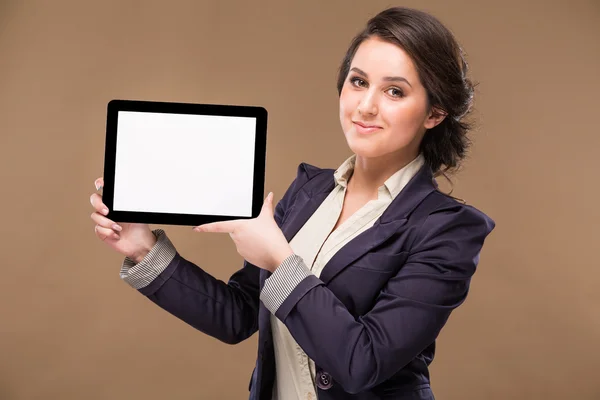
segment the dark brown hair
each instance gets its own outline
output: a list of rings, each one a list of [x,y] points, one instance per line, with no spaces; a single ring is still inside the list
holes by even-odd
[[[471,143],[466,134],[473,126],[462,119],[471,109],[473,99],[474,85],[466,76],[468,68],[463,51],[452,34],[438,19],[423,11],[401,7],[395,7],[384,10],[368,21],[365,28],[352,41],[339,69],[337,88],[340,95],[349,71],[352,60],[360,44],[367,39],[375,37],[399,46],[409,55],[415,64],[420,80],[427,93],[428,101],[428,111],[432,108],[447,115],[440,124],[426,132],[420,145],[426,163],[436,175],[444,175],[447,179],[446,172],[458,169]]]

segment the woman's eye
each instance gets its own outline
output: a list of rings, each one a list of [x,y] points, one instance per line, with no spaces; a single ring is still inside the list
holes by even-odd
[[[354,77],[356,78],[351,78],[350,82],[355,86],[361,87],[366,85],[366,83],[364,80]]]
[[[396,88],[391,88],[387,91],[394,97],[403,97],[404,95],[402,91],[400,89]]]

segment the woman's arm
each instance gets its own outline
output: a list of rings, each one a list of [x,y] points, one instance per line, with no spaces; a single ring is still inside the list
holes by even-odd
[[[243,267],[232,275],[227,283],[215,278],[193,263],[185,259],[178,252],[161,274],[148,285],[138,290],[153,302],[171,314],[175,316],[197,329],[223,342],[230,344],[236,344],[250,337],[258,328],[259,268],[244,261]]]

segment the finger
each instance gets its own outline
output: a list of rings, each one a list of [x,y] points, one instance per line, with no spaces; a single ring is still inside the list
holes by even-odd
[[[226,221],[204,224],[193,228],[194,231],[201,232],[229,233],[232,233],[238,225],[240,221],[234,220],[230,221]]]
[[[95,232],[97,237],[104,241],[108,239],[119,239],[120,237],[119,235],[110,229],[96,225],[95,226]]]
[[[102,202],[102,198],[101,197],[98,193],[95,193],[90,196],[90,201],[95,210],[100,213],[104,215],[107,215],[109,211],[105,204]]]
[[[104,185],[104,182],[103,177],[99,177],[101,178],[96,179],[94,183],[96,190],[100,190]]]
[[[105,228],[111,229],[114,231],[118,232],[122,231],[122,227],[113,221],[103,216],[96,212],[95,212],[91,214],[91,219],[98,225]]]

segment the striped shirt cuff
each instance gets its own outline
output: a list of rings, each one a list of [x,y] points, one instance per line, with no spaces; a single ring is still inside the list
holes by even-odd
[[[295,254],[293,254],[286,258],[270,277],[265,280],[264,286],[260,294],[260,299],[271,313],[275,314],[279,307],[283,304],[286,299],[293,291],[299,283],[312,274],[301,257]]]
[[[120,276],[123,280],[135,289],[140,289],[147,286],[163,272],[176,255],[176,249],[166,235],[164,230],[160,229],[152,231],[158,240],[149,253],[137,264],[130,258],[126,256],[121,268]]]

